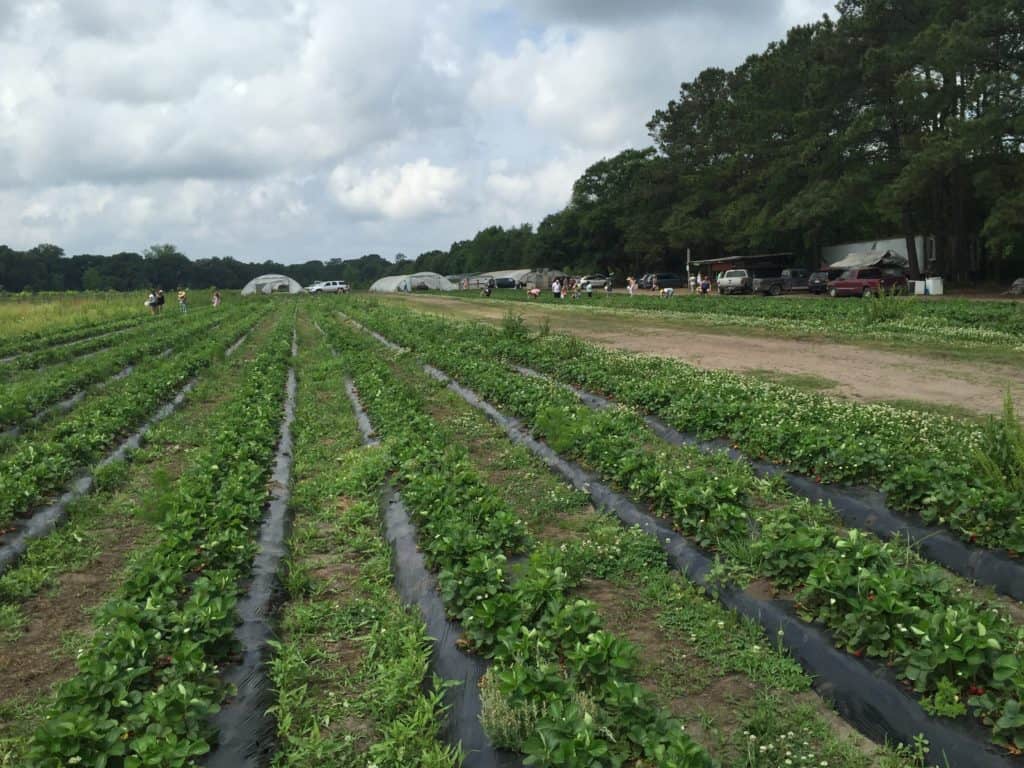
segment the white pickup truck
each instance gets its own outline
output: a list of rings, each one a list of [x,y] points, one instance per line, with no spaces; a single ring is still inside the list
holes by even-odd
[[[318,281],[307,287],[306,291],[311,294],[322,293],[348,293],[351,287],[344,281]]]
[[[753,274],[751,270],[741,269],[732,269],[725,272],[723,276],[718,280],[718,289],[720,294],[746,293],[752,291]]]

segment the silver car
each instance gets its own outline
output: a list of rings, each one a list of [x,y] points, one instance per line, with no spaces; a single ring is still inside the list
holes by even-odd
[[[597,274],[593,275],[588,275],[581,278],[580,285],[583,290],[587,290],[588,286],[592,289],[596,290],[604,288],[608,282],[609,278],[605,275],[601,274]]]

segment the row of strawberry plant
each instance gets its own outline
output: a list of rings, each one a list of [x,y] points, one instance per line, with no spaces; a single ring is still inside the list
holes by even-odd
[[[978,599],[959,581],[940,568],[923,562],[899,542],[882,542],[857,530],[842,533],[829,509],[795,498],[776,484],[757,479],[745,464],[731,461],[723,454],[709,456],[691,447],[674,447],[658,442],[638,414],[624,408],[582,413],[575,394],[550,382],[518,375],[488,357],[484,340],[471,336],[433,336],[422,321],[407,316],[401,326],[409,331],[404,341],[427,359],[523,419],[556,450],[581,460],[619,487],[644,500],[702,546],[717,551],[735,572],[772,579],[778,586],[798,588],[797,606],[805,618],[821,620],[834,634],[837,642],[855,653],[884,658],[925,697],[924,706],[939,714],[955,715],[970,711],[992,729],[995,740],[1024,747],[1024,723],[1019,709],[1024,690],[1024,668],[1018,658],[1024,650],[1024,629],[993,605]]]
[[[33,332],[25,333],[0,341],[0,357],[11,357],[34,352],[43,348],[54,347],[130,328],[144,322],[147,317],[140,315],[133,315],[129,317],[106,319],[91,323],[77,324],[71,328],[49,329]]]
[[[493,354],[533,367],[557,378],[611,396],[620,401],[660,415],[674,428],[706,437],[726,436],[749,456],[761,457],[826,481],[867,483],[886,493],[887,503],[893,508],[920,515],[925,522],[944,525],[967,541],[1024,555],[1024,512],[1020,500],[1024,469],[1020,454],[1024,442],[1019,425],[1011,413],[982,425],[939,415],[909,412],[882,405],[854,404],[727,372],[702,370],[677,360],[608,351],[571,337],[523,337],[475,324],[470,326],[432,319],[423,332],[475,337]],[[404,344],[412,334],[403,325],[404,314],[390,314],[370,308],[368,315]]]
[[[168,400],[193,376],[204,368],[255,321],[249,312],[220,327],[216,333],[198,341],[183,354],[170,358],[154,360],[136,375],[117,382],[106,389],[102,396],[83,404],[66,418],[47,426],[20,440],[0,460],[0,525],[26,512],[47,494],[72,478],[76,471],[96,458],[120,436],[127,433]]]
[[[153,319],[152,324],[143,326],[136,325],[63,344],[40,346],[33,351],[24,353],[0,364],[0,377],[6,380],[11,380],[27,372],[35,372],[42,368],[73,360],[104,350],[122,343],[125,338],[171,321]]]
[[[316,761],[333,765],[402,765],[415,763],[426,768],[449,768],[459,762],[456,754],[437,739],[443,716],[443,686],[428,687],[431,644],[421,617],[405,608],[392,586],[390,549],[381,534],[379,498],[392,462],[385,449],[360,447],[359,432],[343,386],[343,363],[328,354],[322,336],[300,320],[292,504],[294,522],[284,583],[287,599],[282,609],[281,634],[271,665],[279,743],[274,764],[282,766],[304,766]],[[324,722],[360,722],[360,739],[318,727]]]
[[[291,321],[280,321],[263,351],[250,363],[247,379],[212,427],[213,439],[178,482],[155,548],[131,565],[119,594],[98,612],[97,631],[77,660],[78,673],[61,686],[47,718],[34,735],[29,758],[43,768],[68,765],[185,766],[209,750],[213,735],[208,721],[225,694],[217,670],[232,651],[239,580],[250,567],[267,494],[265,484],[278,435],[290,351]]]
[[[636,660],[628,643],[601,629],[594,605],[571,596],[572,583],[565,571],[534,557],[511,573],[502,555],[525,548],[525,528],[516,514],[477,474],[463,447],[453,446],[440,436],[421,403],[353,333],[333,326],[328,331],[334,344],[344,351],[373,422],[384,435],[396,461],[404,499],[416,521],[420,543],[430,567],[438,571],[440,589],[449,611],[461,621],[468,646],[493,660],[492,678],[513,708],[541,712],[532,735],[521,746],[531,764],[552,766],[613,765],[639,760],[683,766],[708,766],[708,757],[667,714],[657,708],[648,692],[635,682]]]
[[[127,366],[160,353],[169,348],[179,348],[193,337],[205,335],[218,325],[242,313],[237,311],[230,314],[218,315],[211,313],[188,317],[184,322],[163,323],[157,328],[145,328],[130,332],[118,338],[116,346],[91,356],[8,381],[0,394],[0,426],[21,425],[29,421],[39,410],[92,384],[109,378]]]
[[[91,495],[73,500],[67,506],[67,521],[52,533],[32,540],[17,563],[0,574],[0,613],[11,612],[41,592],[56,587],[65,573],[87,566],[101,556],[100,542],[108,540],[110,532],[125,524],[132,515],[150,520],[159,517],[165,494],[178,473],[177,460],[168,468],[163,463],[170,459],[183,459],[193,451],[209,444],[213,437],[207,422],[210,411],[223,408],[224,394],[235,390],[248,368],[243,355],[214,361],[191,392],[185,405],[147,430],[142,446],[122,459],[92,469],[93,487]],[[272,331],[275,319],[271,317],[258,324],[257,336],[261,339]],[[140,499],[137,504],[127,499]]]
[[[645,686],[671,705],[677,716],[699,722],[698,699],[729,710],[724,721],[716,722],[717,736],[702,743],[729,764],[724,755],[762,754],[778,738],[790,748],[793,765],[812,759],[815,766],[825,757],[831,766],[867,766],[879,761],[840,747],[845,729],[807,711],[816,709],[809,695],[799,696],[800,705],[772,696],[770,725],[749,708],[750,702],[724,702],[720,695],[721,676],[728,677],[754,700],[761,700],[767,690],[792,696],[808,689],[811,683],[794,660],[778,650],[761,629],[694,589],[685,588],[670,568],[658,542],[636,527],[623,529],[612,515],[589,512],[585,495],[569,490],[561,477],[506,439],[505,432],[452,392],[439,392],[436,380],[424,374],[410,355],[396,357],[392,368],[429,406],[435,428],[447,441],[466,445],[475,467],[489,476],[498,472],[503,494],[537,535],[532,556],[565,571],[577,594],[596,595],[599,613],[622,633],[635,617],[645,629],[629,633],[642,659]],[[482,720],[495,746],[517,748],[536,727],[532,713],[510,705],[488,675],[481,680]],[[787,731],[800,731],[804,742],[787,743]],[[630,608],[624,618],[617,598],[626,595]],[[669,642],[673,650],[669,657],[652,632]],[[664,637],[653,625],[669,631]]]

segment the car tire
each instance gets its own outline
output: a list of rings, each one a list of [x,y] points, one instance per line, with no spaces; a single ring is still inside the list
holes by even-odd
[[[870,287],[865,287],[861,294],[862,298],[869,298],[873,297],[874,293]]]
[[[769,292],[771,296],[780,296],[782,293],[782,287],[777,284],[773,284],[770,289]]]
[[[833,298],[837,298],[838,294],[837,290],[833,287],[834,288],[829,288],[828,291],[829,296]]]

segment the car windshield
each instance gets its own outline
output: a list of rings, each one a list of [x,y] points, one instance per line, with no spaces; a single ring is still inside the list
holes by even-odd
[[[858,275],[858,271],[855,269],[850,269],[842,272],[839,276],[840,279],[856,279]]]
[[[730,270],[725,273],[725,278],[734,277],[745,277],[747,273],[743,270]]]

